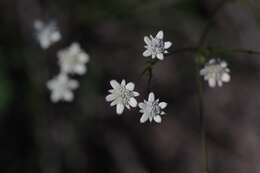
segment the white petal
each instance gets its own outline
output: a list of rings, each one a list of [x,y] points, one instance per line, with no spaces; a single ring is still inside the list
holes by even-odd
[[[134,91],[133,92],[134,97],[136,97],[140,95],[138,92]]]
[[[144,103],[139,103],[138,105],[140,109],[143,109],[144,107]]]
[[[120,85],[117,81],[113,80],[112,81],[111,79],[110,84],[112,87],[113,89],[114,87],[114,89],[119,87]]]
[[[153,92],[152,91],[149,95],[148,100],[149,102],[153,102],[155,100],[155,96]]]
[[[86,73],[86,67],[83,65],[79,65],[75,66],[75,71],[78,75],[82,75]]]
[[[209,62],[209,64],[213,64],[217,61],[214,59],[210,59]]]
[[[224,61],[222,61],[220,65],[222,65],[220,66],[224,68],[227,67],[227,63]]]
[[[147,50],[146,50],[143,52],[143,56],[146,57],[152,56],[150,55],[152,54],[151,51]]]
[[[110,103],[110,107],[111,106],[117,105],[118,101],[118,99],[114,100],[114,101]]]
[[[68,102],[73,101],[74,97],[73,93],[69,91],[67,92],[65,92],[64,95],[64,100],[66,101],[70,101]]]
[[[159,60],[163,60],[164,58],[164,57],[163,53],[159,53],[158,55],[157,53],[157,57]]]
[[[145,36],[144,38],[144,42],[148,45],[152,44],[151,43],[151,39],[150,41],[149,37]]]
[[[163,110],[160,114],[161,115],[165,115],[166,114]]]
[[[61,39],[61,35],[60,32],[55,32],[51,34],[50,39],[54,42],[56,42],[60,40]]]
[[[89,55],[85,53],[81,52],[78,56],[79,61],[83,63],[85,63],[89,62]]]
[[[163,31],[159,31],[156,36],[157,39],[163,39],[164,35]]]
[[[126,85],[126,81],[123,79],[121,82],[121,86],[125,86]]]
[[[172,45],[173,44],[169,41],[168,41],[164,43],[164,48],[167,49],[171,47]]]
[[[201,69],[200,72],[201,77],[202,76],[206,74],[206,69]]]
[[[159,104],[160,108],[163,109],[167,107],[167,103],[166,102],[162,102],[160,103]]]
[[[114,91],[114,89],[109,89],[108,91],[109,93],[113,93]]]
[[[161,120],[161,116],[158,115],[154,117],[154,121],[158,123],[161,123],[162,119]]]
[[[79,86],[79,82],[75,80],[72,80],[68,81],[68,87],[71,89],[77,89]]]
[[[122,103],[118,103],[120,104],[117,104],[116,109],[117,114],[120,115],[123,113],[124,109],[124,105]]]
[[[137,106],[137,102],[135,98],[131,97],[133,98],[130,98],[129,103],[132,107],[136,107]]]
[[[216,85],[216,80],[212,78],[211,77],[208,81],[210,87],[214,88]]]
[[[223,85],[222,81],[220,80],[217,81],[219,87],[222,87]]]
[[[106,101],[108,102],[113,101],[116,97],[114,94],[110,94],[106,96]]]
[[[231,77],[228,73],[224,73],[221,78],[223,82],[229,82],[231,78]]]
[[[126,89],[131,90],[129,91],[133,91],[135,86],[135,84],[131,82],[130,82],[126,85]]]
[[[145,122],[148,120],[148,114],[144,113],[141,118],[140,121],[140,123],[144,123]]]
[[[57,103],[60,99],[60,95],[54,92],[54,93],[51,94],[51,98],[52,102]]]

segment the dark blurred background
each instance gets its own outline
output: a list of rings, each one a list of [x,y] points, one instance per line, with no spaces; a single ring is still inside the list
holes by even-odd
[[[201,157],[200,126],[198,110],[194,53],[188,52],[172,54],[155,66],[152,81],[152,89],[158,97],[170,104],[161,124],[150,123],[140,124],[138,119],[142,116],[137,109],[125,112],[123,116],[116,116],[115,107],[111,108],[105,100],[111,79],[132,81],[136,83],[136,90],[142,94],[137,100],[141,101],[147,97],[146,86],[148,76],[139,77],[147,59],[142,56],[144,49],[143,35],[155,34],[160,30],[164,30],[166,39],[173,42],[172,52],[179,49],[196,46],[204,29],[221,0],[0,0],[0,173],[7,173],[160,173],[202,173]],[[260,91],[260,56],[243,54],[223,53],[211,54],[208,58],[219,57],[227,61],[231,69],[232,81],[221,88],[210,89],[204,82],[204,103],[206,122],[210,173],[260,173],[260,148]],[[213,24],[207,38],[206,45],[226,48],[241,48],[260,51],[260,0],[228,0],[213,18]],[[80,87],[75,93],[75,102],[53,104],[49,98],[50,94],[46,87],[46,82],[57,74],[59,70],[56,52],[77,40],[91,57],[87,74],[81,77],[76,77],[80,82]],[[63,40],[44,51],[35,39],[33,24],[36,19],[47,20],[56,20],[63,36]]]

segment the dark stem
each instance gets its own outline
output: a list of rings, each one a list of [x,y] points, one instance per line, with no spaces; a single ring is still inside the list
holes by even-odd
[[[195,59],[196,71],[197,90],[198,94],[197,96],[198,102],[199,113],[200,131],[201,140],[202,150],[202,161],[203,173],[207,173],[209,172],[208,161],[208,149],[206,135],[206,126],[204,114],[203,101],[203,91],[202,82],[200,76],[198,75],[200,72],[200,66]]]

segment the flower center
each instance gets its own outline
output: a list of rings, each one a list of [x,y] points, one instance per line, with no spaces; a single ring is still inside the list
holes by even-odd
[[[221,75],[224,71],[224,70],[220,65],[216,64],[214,65],[210,65],[208,68],[208,75],[211,77],[220,77]]]
[[[126,105],[127,105],[130,99],[130,98],[134,96],[133,91],[131,91],[127,89],[124,87],[120,87],[120,96],[122,99],[123,104]]]
[[[158,101],[153,101],[155,102],[148,102],[148,104],[146,108],[148,113],[149,113],[150,117],[154,117],[160,114],[161,110],[161,107],[160,109]]]
[[[164,43],[162,39],[158,39],[154,38],[152,41],[151,47],[153,52],[156,53],[160,53],[164,51]]]

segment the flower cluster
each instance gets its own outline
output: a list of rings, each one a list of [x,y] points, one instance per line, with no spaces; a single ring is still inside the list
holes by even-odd
[[[167,107],[167,102],[159,102],[159,99],[155,99],[155,96],[153,92],[149,92],[148,100],[143,102],[138,103],[135,97],[140,95],[138,92],[134,91],[136,85],[132,82],[127,83],[124,79],[120,83],[115,80],[111,80],[110,83],[112,89],[108,90],[109,94],[105,97],[107,102],[111,102],[110,106],[116,106],[116,114],[121,115],[126,107],[129,110],[138,106],[142,115],[140,119],[140,123],[145,123],[148,119],[151,123],[153,119],[157,123],[161,123],[162,120],[161,115],[165,115],[165,112],[161,110]],[[146,36],[143,38],[146,44],[145,48],[147,49],[143,52],[143,56],[147,57],[151,56],[152,60],[157,57],[160,61],[164,59],[164,54],[168,53],[167,49],[171,47],[172,43],[168,41],[167,42],[163,42],[164,32],[160,30],[154,38],[151,34],[150,38]]]
[[[57,55],[58,59],[58,63],[60,67],[60,74],[59,74],[55,77],[49,81],[47,83],[47,87],[51,92],[51,100],[54,102],[62,101],[66,101],[68,102],[73,101],[74,97],[73,90],[77,89],[79,86],[79,82],[73,79],[70,79],[69,75],[78,74],[76,75],[81,75],[85,74],[86,70],[86,63],[89,62],[89,55],[82,50],[79,44],[80,43],[72,43],[69,47],[62,50],[58,51]]]
[[[110,106],[116,106],[116,113],[119,115],[123,114],[126,107],[129,111],[131,107],[134,108],[138,106],[140,110],[139,111],[142,115],[140,119],[140,123],[144,123],[149,120],[151,123],[153,120],[157,123],[161,123],[162,119],[161,116],[166,114],[163,110],[167,107],[167,102],[160,102],[159,99],[156,99],[154,93],[150,92],[148,96],[148,100],[144,100],[143,102],[137,103],[136,97],[140,95],[138,92],[134,91],[136,85],[132,82],[127,83],[124,79],[120,83],[115,80],[111,80],[110,83],[112,89],[108,90],[109,94],[105,97],[107,102],[111,102]],[[210,87],[222,86],[224,82],[229,82],[231,78],[230,71],[226,62],[222,60],[218,59],[211,59],[205,66],[204,68],[200,70],[200,75],[204,77],[205,80],[207,80]],[[165,55],[169,53],[167,49],[169,49],[173,44],[169,41],[164,42],[164,32],[160,30],[154,38],[152,35],[144,37],[144,41],[146,45],[144,46],[146,50],[142,53],[144,57],[151,57],[152,60],[156,58],[160,60],[164,59]]]
[[[79,82],[71,78],[70,75],[81,75],[85,74],[87,70],[86,65],[89,61],[89,55],[81,48],[79,43],[74,42],[67,48],[58,51],[57,54],[58,60],[58,64],[60,68],[60,73],[48,81],[47,82],[47,87],[51,92],[50,100],[55,103],[61,101],[69,102],[73,101],[74,97],[73,91],[79,87]],[[58,29],[57,24],[53,21],[46,23],[40,20],[36,20],[34,23],[34,28],[36,32],[36,38],[43,49],[47,49],[53,44],[61,40],[62,37],[60,32]]]
[[[125,108],[125,107],[130,110],[131,107],[135,108],[138,105],[140,109],[140,113],[142,113],[143,114],[140,120],[141,124],[147,121],[148,119],[150,122],[153,120],[158,123],[161,123],[161,115],[163,115],[166,113],[161,110],[165,108],[166,108],[167,104],[166,102],[159,102],[159,99],[155,99],[155,95],[152,92],[149,94],[148,101],[144,100],[144,102],[138,104],[136,98],[134,98],[140,95],[138,92],[134,91],[135,85],[135,84],[131,82],[127,83],[124,79],[120,83],[115,80],[111,80],[110,83],[112,89],[108,90],[110,94],[106,96],[106,100],[107,102],[111,102],[110,106],[116,106],[116,112],[119,116],[120,115],[122,114]]]

